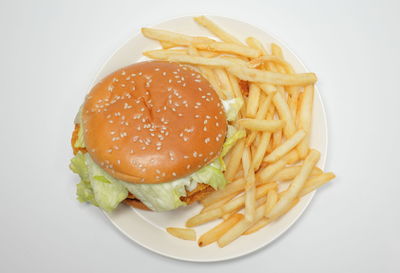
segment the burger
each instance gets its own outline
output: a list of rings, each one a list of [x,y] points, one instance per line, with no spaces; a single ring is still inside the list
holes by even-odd
[[[223,158],[236,141],[244,136],[244,132],[228,124],[230,120],[234,120],[242,104],[238,99],[221,100],[208,81],[194,67],[163,61],[150,61],[137,63],[120,69],[108,75],[94,86],[86,97],[75,119],[75,129],[72,135],[72,145],[74,153],[70,166],[71,170],[79,175],[81,180],[77,185],[77,199],[82,202],[87,202],[111,212],[121,203],[138,208],[160,211],[166,211],[195,202],[213,191],[224,187],[226,183]]]

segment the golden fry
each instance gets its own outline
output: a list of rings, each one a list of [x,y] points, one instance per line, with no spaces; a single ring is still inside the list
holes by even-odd
[[[232,43],[240,45],[242,45],[242,43],[236,38],[232,35],[225,31],[216,24],[204,16],[197,16],[199,17],[194,17],[194,19],[197,23],[201,25],[207,29],[212,33],[223,41],[228,43]]]
[[[185,240],[189,240],[196,241],[196,235],[195,230],[191,229],[183,228],[170,227],[166,228],[166,230],[168,233],[178,238]]]
[[[228,230],[237,223],[244,218],[242,214],[234,214],[216,226],[212,229],[205,233],[200,237],[198,241],[198,245],[201,247],[206,246],[216,241]]]
[[[274,149],[269,155],[264,158],[264,161],[269,163],[274,162],[281,158],[282,157],[298,145],[303,138],[305,137],[306,133],[304,130],[299,130],[279,146]]]

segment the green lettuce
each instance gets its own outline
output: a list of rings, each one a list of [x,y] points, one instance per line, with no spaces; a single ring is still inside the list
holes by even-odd
[[[77,184],[76,188],[76,192],[78,201],[83,202],[87,202],[92,204],[96,206],[99,206],[95,198],[95,196],[93,190],[89,181],[81,180],[81,182]]]
[[[233,121],[237,119],[237,117],[238,113],[243,105],[244,101],[240,98],[231,98],[233,99],[223,100],[222,99],[222,103],[226,114],[226,119],[229,121]]]
[[[202,168],[196,172],[191,175],[192,180],[198,183],[201,183],[208,184],[217,190],[222,188],[226,185],[227,181],[223,173],[223,166],[218,158],[210,164]]]
[[[220,157],[224,157],[235,144],[238,140],[246,136],[246,131],[243,129],[237,130],[234,126],[228,125],[227,137],[223,145],[222,151],[220,155]]]
[[[78,133],[78,136],[76,142],[74,143],[74,147],[77,148],[85,148],[84,136],[84,132],[82,120],[82,114],[81,107],[78,113],[75,118],[75,123],[80,125]]]
[[[70,168],[72,171],[80,176],[81,180],[88,181],[89,181],[89,179],[88,168],[87,170],[85,155],[79,151],[75,156],[71,159]]]
[[[107,173],[91,159],[90,155],[87,152],[85,155],[86,162],[88,169],[90,185],[94,193],[94,196],[98,206],[107,211],[111,211],[115,209],[119,204],[122,201],[128,196],[128,190],[115,179]]]
[[[190,178],[183,178],[168,183],[154,184],[135,184],[122,181],[118,181],[133,194],[142,202],[151,209],[155,211],[165,211],[172,210],[178,207],[186,205],[186,203],[182,202],[180,199],[181,196],[186,196],[186,191],[185,186],[187,186],[191,183]]]
[[[79,128],[78,135],[76,142],[74,143],[74,147],[77,148],[85,148],[84,137],[84,132],[82,124],[81,123]]]
[[[76,173],[80,176],[81,180],[81,182],[77,184],[76,192],[77,194],[77,199],[81,202],[87,202],[92,204],[96,206],[98,206],[97,202],[96,202],[93,190],[90,184],[89,177],[88,169],[86,165],[86,162],[85,155],[80,152],[78,152],[75,156],[75,157],[71,159],[70,169],[75,173]]]

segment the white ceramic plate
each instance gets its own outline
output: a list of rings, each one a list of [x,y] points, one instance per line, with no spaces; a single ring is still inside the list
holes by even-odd
[[[287,230],[301,215],[311,200],[314,193],[310,193],[301,200],[290,212],[274,223],[254,234],[240,238],[224,248],[219,248],[214,244],[200,249],[195,242],[179,240],[166,233],[165,227],[184,227],[185,220],[194,215],[200,210],[200,205],[194,205],[169,212],[158,213],[133,209],[126,206],[120,206],[115,212],[106,214],[112,223],[129,238],[145,248],[165,256],[186,261],[207,262],[227,260],[242,256],[255,251],[269,244]],[[249,36],[254,36],[265,44],[276,43],[282,46],[284,55],[297,72],[308,72],[306,68],[298,58],[281,42],[271,35],[258,28],[239,21],[223,17],[210,16],[212,20],[237,37],[243,40]],[[160,48],[158,43],[148,39],[140,34],[132,38],[117,51],[102,68],[97,77],[96,82],[115,70],[127,65],[143,60],[142,51]],[[325,163],[327,142],[327,128],[324,109],[320,96],[317,90],[314,103],[313,128],[311,139],[311,145],[322,153],[319,165],[322,169]],[[163,22],[152,27],[175,31],[191,35],[210,35],[206,30],[198,26],[191,17],[180,17]],[[200,235],[217,224],[215,222],[196,228],[196,233]]]

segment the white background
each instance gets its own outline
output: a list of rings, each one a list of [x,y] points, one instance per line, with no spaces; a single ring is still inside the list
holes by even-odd
[[[0,157],[0,272],[230,272],[303,272],[399,272],[400,234],[399,204],[400,104],[399,86],[400,74],[400,21],[398,1],[188,1],[4,1],[0,1],[0,142],[2,146]],[[308,68],[318,73],[320,90],[327,111],[329,135],[328,157],[326,170],[334,171],[338,178],[318,192],[307,211],[291,229],[272,244],[246,257],[221,263],[199,264],[177,261],[154,254],[133,243],[119,233],[98,209],[83,205],[75,200],[75,176],[69,172],[67,165],[71,154],[69,141],[74,116],[98,69],[114,51],[140,28],[172,17],[193,14],[213,14],[235,18],[263,28],[282,39],[304,62]]]

